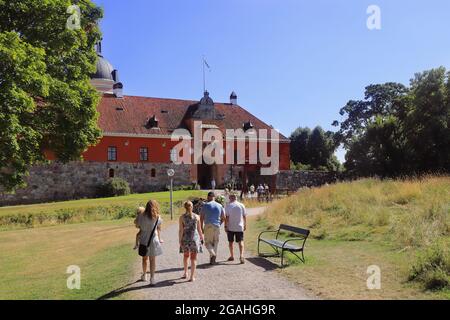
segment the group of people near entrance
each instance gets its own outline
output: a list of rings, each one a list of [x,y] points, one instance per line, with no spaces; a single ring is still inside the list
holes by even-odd
[[[185,212],[179,217],[179,252],[183,254],[183,262],[184,270],[182,278],[192,282],[196,280],[195,276],[198,254],[202,252],[203,244],[209,252],[211,265],[215,265],[217,261],[217,256],[221,226],[224,224],[228,239],[230,255],[227,261],[234,261],[233,243],[238,243],[240,255],[239,260],[241,264],[245,264],[244,253],[244,232],[247,226],[246,211],[245,206],[238,201],[234,193],[229,194],[225,207],[215,201],[215,194],[212,190],[208,194],[207,201],[201,207],[199,215],[193,212],[194,206],[191,201],[185,201],[184,206]],[[142,257],[142,281],[150,281],[151,286],[155,284],[156,257],[162,254],[161,226],[162,222],[158,202],[150,199],[145,208],[139,208],[135,223],[139,231],[136,236],[135,250],[139,248],[139,253]],[[188,274],[190,261],[190,273]],[[148,278],[148,266],[150,273]]]

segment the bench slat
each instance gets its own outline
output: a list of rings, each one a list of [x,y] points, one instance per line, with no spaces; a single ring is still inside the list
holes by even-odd
[[[264,242],[280,248],[282,248],[284,241],[272,239],[265,239],[261,238],[260,240]],[[288,243],[286,244],[285,244],[284,248],[288,250],[301,251],[302,249],[301,247],[297,246]]]
[[[282,224],[281,224],[279,228],[281,230],[285,230],[289,231],[302,235],[306,237],[309,235],[310,231],[305,229],[300,228],[288,225]]]

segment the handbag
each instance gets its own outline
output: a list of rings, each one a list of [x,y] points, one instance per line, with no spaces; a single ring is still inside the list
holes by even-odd
[[[149,241],[148,241],[147,245],[140,244],[138,252],[141,257],[143,257],[147,256],[147,254],[148,248],[149,248],[154,234],[159,221],[159,216],[156,222],[150,235]]]

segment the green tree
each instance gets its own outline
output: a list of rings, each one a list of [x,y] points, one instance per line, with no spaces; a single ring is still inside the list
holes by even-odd
[[[95,144],[100,136],[100,131],[97,126],[97,105],[100,97],[90,83],[90,74],[95,72],[96,57],[95,44],[100,40],[100,32],[96,22],[102,17],[102,11],[89,0],[72,1],[68,0],[0,0],[0,172],[0,185],[9,191],[24,185],[24,178],[30,165],[45,160],[44,152],[48,150],[53,152],[58,160],[67,161],[79,159],[82,152],[90,145]],[[71,4],[77,4],[81,12],[80,28],[73,30],[65,26],[70,15],[66,11]]]
[[[339,111],[340,115],[346,117],[340,124],[337,120],[333,124],[340,127],[338,135],[344,146],[348,148],[354,139],[358,139],[365,134],[367,127],[372,124],[376,117],[380,116],[382,117],[391,115],[396,113],[403,107],[400,102],[409,92],[408,88],[401,84],[397,83],[386,83],[384,84],[370,85],[365,88],[365,95],[364,100],[351,100]]]
[[[405,145],[402,134],[398,134],[399,127],[397,118],[390,116],[378,116],[366,126],[365,133],[352,140],[346,156],[345,168],[351,173],[364,176],[376,175],[383,176],[394,176],[407,171],[408,163],[405,151]]]
[[[340,115],[347,117],[340,124],[340,129],[337,135],[347,150],[345,166],[348,172],[358,175],[393,175],[397,172],[401,172],[400,167],[405,165],[404,156],[406,151],[404,141],[403,132],[398,115],[405,114],[406,102],[409,92],[408,88],[396,82],[366,86],[364,100],[350,101],[340,110]],[[336,120],[335,125],[339,125]]]
[[[345,167],[349,172],[365,176],[369,175],[392,176],[418,174],[428,172],[450,172],[450,87],[449,76],[444,68],[439,68],[416,74],[408,88],[400,84],[392,83],[367,86],[364,100],[356,101],[350,101],[341,109],[340,114],[346,117],[340,124],[340,130],[337,135],[347,150]],[[335,125],[339,125],[336,120]]]
[[[416,74],[411,81],[411,98],[409,101],[409,111],[404,124],[405,130],[408,136],[408,145],[411,154],[412,168],[417,172],[425,172],[450,171],[450,84],[449,75],[443,67]]]
[[[334,133],[330,131],[325,132],[319,125],[311,131],[309,128],[298,127],[290,136],[291,142],[291,159],[293,163],[292,167],[304,169],[309,168],[317,170],[325,170],[336,171],[340,169],[340,164],[335,155],[334,154],[338,145],[335,140]]]
[[[291,145],[290,151],[291,153],[291,160],[295,163],[301,163],[305,164],[309,162],[308,146],[308,142],[311,135],[311,130],[308,128],[299,127],[290,135]]]

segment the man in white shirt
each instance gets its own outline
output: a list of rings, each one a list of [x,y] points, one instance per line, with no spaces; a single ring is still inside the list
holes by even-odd
[[[227,233],[229,243],[230,257],[227,261],[234,261],[234,257],[233,246],[234,242],[237,242],[239,246],[240,256],[240,262],[241,264],[245,263],[244,256],[244,231],[246,231],[247,222],[246,215],[247,217],[245,206],[241,203],[237,201],[236,195],[232,193],[229,196],[230,203],[226,205],[225,212],[226,217],[225,224],[225,229]]]

